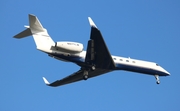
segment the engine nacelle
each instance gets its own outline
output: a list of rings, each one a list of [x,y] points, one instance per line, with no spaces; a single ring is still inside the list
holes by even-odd
[[[57,50],[64,52],[71,53],[78,53],[83,51],[83,44],[75,42],[70,42],[66,41],[68,42],[56,42],[55,46]]]

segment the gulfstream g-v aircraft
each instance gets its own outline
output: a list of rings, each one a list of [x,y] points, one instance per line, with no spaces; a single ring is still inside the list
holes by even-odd
[[[135,72],[154,76],[156,80],[157,85],[158,84],[160,83],[159,76],[168,76],[171,74],[168,72],[159,65],[157,63],[139,60],[117,56],[115,56],[111,55],[100,31],[90,17],[88,17],[89,22],[91,27],[90,39],[88,40],[88,44],[87,49],[85,52],[83,49],[83,44],[75,42],[66,41],[54,42],[50,36],[49,35],[47,31],[42,25],[36,16],[32,15],[29,15],[29,26],[25,26],[26,28],[25,30],[14,36],[14,38],[20,39],[32,35],[33,37],[38,50],[44,52],[49,55],[49,56],[59,60],[70,62],[72,62],[80,66],[80,70],[64,78],[51,83],[50,84],[44,76],[43,79],[46,85],[55,87],[75,82],[82,80],[86,80],[93,77],[97,76],[116,70],[122,70]]]

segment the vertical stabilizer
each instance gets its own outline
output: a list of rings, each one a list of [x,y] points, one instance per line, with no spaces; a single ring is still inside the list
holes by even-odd
[[[36,16],[32,15],[29,14],[29,24],[31,29],[35,31],[42,32],[47,30],[45,29],[44,29],[42,25]]]

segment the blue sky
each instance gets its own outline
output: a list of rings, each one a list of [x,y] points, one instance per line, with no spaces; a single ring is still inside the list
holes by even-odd
[[[180,36],[180,0],[146,0],[125,0],[127,1],[113,0],[109,1],[97,0],[86,1],[82,0],[74,1],[70,0],[62,1],[56,0],[52,1],[20,0],[13,1],[7,0],[0,1],[1,7],[1,26],[0,24],[1,33],[0,48],[1,52],[0,56],[1,60],[0,64],[1,68],[0,75],[0,111],[23,111],[37,111],[41,110],[46,111],[70,111],[74,110],[83,111],[117,110],[128,111],[180,111],[180,94],[180,72],[179,68],[180,58],[179,44]],[[28,14],[33,14],[37,16],[45,28],[47,28],[50,35],[55,41],[61,41],[65,40],[83,43],[85,50],[90,34],[90,28],[87,17],[90,16],[101,31],[111,54],[126,57],[156,62],[170,72],[172,76],[166,77],[160,77],[161,85],[156,85],[155,77],[136,73],[121,71],[116,71],[91,79],[55,88],[47,87],[43,82],[42,77],[45,76],[51,82],[71,74],[80,68],[74,64],[59,61],[49,57],[45,54],[37,50],[32,37],[30,37],[19,40],[11,38],[24,29],[23,25],[28,25]]]

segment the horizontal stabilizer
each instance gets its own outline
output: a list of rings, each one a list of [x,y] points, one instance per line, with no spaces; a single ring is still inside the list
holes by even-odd
[[[26,29],[13,37],[19,39],[20,39],[25,37],[33,35],[35,33],[42,32],[46,33],[43,35],[48,35],[46,30],[45,27],[44,29],[42,25],[36,16],[29,14],[29,26],[24,26],[28,29]]]
[[[44,76],[43,79],[46,85],[49,85],[50,84]]]
[[[32,35],[31,30],[28,28],[18,34],[13,37],[19,39]]]

